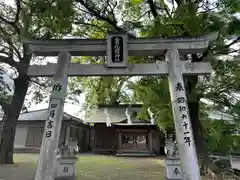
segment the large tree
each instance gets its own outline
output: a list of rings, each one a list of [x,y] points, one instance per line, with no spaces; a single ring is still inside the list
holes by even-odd
[[[218,107],[223,109],[227,106],[230,107],[233,103],[234,93],[239,91],[239,81],[236,77],[237,70],[239,67],[238,59],[234,53],[239,53],[239,47],[234,46],[239,42],[239,26],[240,22],[236,13],[239,12],[239,0],[235,1],[224,0],[212,1],[199,0],[195,1],[189,0],[177,0],[169,1],[159,0],[155,1],[151,0],[145,0],[112,1],[106,0],[102,1],[76,0],[74,4],[78,12],[74,20],[77,26],[73,34],[79,36],[83,36],[89,38],[104,38],[109,31],[124,31],[128,33],[130,38],[152,36],[164,37],[175,36],[196,36],[208,34],[214,32],[219,32],[218,37],[216,41],[212,42],[208,48],[204,53],[196,54],[181,54],[182,59],[188,59],[194,62],[210,61],[216,71],[211,78],[210,84],[208,80],[209,76],[203,77],[195,76],[185,77],[185,82],[191,119],[193,127],[194,136],[199,156],[206,160],[203,164],[209,164],[206,144],[204,140],[204,133],[200,119],[200,98],[206,98],[211,99]],[[170,127],[172,125],[166,119],[172,119],[170,112],[171,107],[168,94],[168,91],[164,90],[167,86],[166,78],[152,77],[143,77],[133,89],[138,96],[137,101],[142,102],[146,105],[145,107],[151,106],[159,123],[160,126]],[[92,89],[87,98],[94,99],[98,101],[98,96],[104,97],[112,93],[106,93],[106,87],[101,92],[98,86],[92,86]],[[165,59],[162,57],[141,57],[132,60],[136,63],[141,62],[147,62],[150,58],[152,61]],[[106,78],[97,78],[88,82],[99,84],[106,82]],[[212,166],[211,167],[216,173],[216,169]],[[228,57],[222,58],[223,54]]]
[[[27,92],[30,81],[27,72],[32,56],[32,55],[27,46],[22,42],[22,38],[49,38],[53,37],[57,38],[61,38],[63,34],[70,32],[71,28],[71,18],[73,14],[71,6],[71,1],[61,1],[65,3],[65,5],[60,4],[60,1],[27,1],[15,0],[14,5],[8,4],[4,1],[0,1],[0,62],[7,64],[16,71],[16,78],[14,79],[15,87],[15,91],[12,99],[10,103],[2,103],[1,105],[4,112],[3,122],[2,124],[0,140],[0,164],[13,164],[13,145],[15,136],[16,124],[23,105],[25,96]],[[43,15],[39,18],[39,14]]]

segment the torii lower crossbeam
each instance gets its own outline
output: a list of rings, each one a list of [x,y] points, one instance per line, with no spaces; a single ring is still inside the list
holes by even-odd
[[[167,75],[168,73],[168,63],[166,62],[159,62],[161,63],[139,64],[130,64],[125,68],[107,68],[106,65],[98,64],[84,64],[70,63],[68,66],[68,70],[67,75],[70,76],[140,76],[163,75]],[[190,63],[186,61],[181,61],[181,67],[182,71],[181,72],[186,75],[199,75],[208,74],[212,72],[212,68],[210,64],[211,63],[206,62],[196,63]],[[45,77],[54,76],[56,70],[57,64],[53,63],[50,63],[46,65],[36,65],[30,66],[28,71],[28,75],[34,77]]]

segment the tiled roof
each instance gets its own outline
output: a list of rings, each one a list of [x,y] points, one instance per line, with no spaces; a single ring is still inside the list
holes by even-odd
[[[20,114],[18,120],[19,121],[45,121],[47,117],[48,111],[48,109],[40,109],[42,110],[38,110],[26,112]],[[82,123],[86,123],[84,121],[78,118],[68,114],[64,112],[64,115],[63,120],[71,120]],[[1,118],[0,120],[1,122]]]
[[[127,118],[125,113],[128,106],[124,105],[122,106],[99,106],[99,108],[93,109],[89,112],[87,114],[85,121],[89,123],[106,123],[107,116],[106,113],[107,113],[111,123],[119,123],[125,121],[126,119]],[[131,114],[131,112],[139,112],[141,108],[140,107],[140,106],[137,107],[135,106],[129,108],[129,114]],[[133,120],[136,118],[130,118]]]
[[[89,112],[87,112],[87,113],[84,120],[68,114],[68,113],[64,112],[64,120],[71,120],[82,123],[106,123],[106,110],[104,109],[107,109],[107,113],[110,120],[113,124],[125,122],[127,118],[125,112],[127,107],[128,108],[129,107],[129,112],[139,112],[142,106],[138,105],[128,106],[126,105],[115,106],[105,105],[100,105],[99,108],[93,109]],[[25,113],[21,113],[19,117],[19,121],[38,121],[45,120],[47,115],[48,109],[43,109],[39,110],[31,111]],[[209,118],[215,120],[222,120],[233,121],[233,116],[230,115],[219,111],[208,111]],[[132,116],[131,120],[134,124],[135,119]],[[0,118],[1,122],[2,118]],[[141,122],[137,122],[135,123],[139,123]]]
[[[122,123],[125,119],[126,121],[126,113],[125,115],[126,108],[130,107],[129,106],[123,105],[118,106],[106,105],[102,105],[95,109],[93,109],[89,112],[87,114],[85,121],[91,123],[106,123],[106,113],[105,109],[107,109],[108,116],[112,124],[113,123]],[[223,113],[219,111],[207,111],[209,119],[218,120],[233,121],[233,116],[229,115],[230,114]],[[139,106],[135,106],[128,108],[130,109],[129,111],[139,112],[141,108],[141,106],[137,105]]]

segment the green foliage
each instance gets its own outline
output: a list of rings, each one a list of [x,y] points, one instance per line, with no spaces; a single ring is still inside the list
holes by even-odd
[[[72,94],[73,95],[77,95],[79,91],[79,90],[76,86],[76,82],[81,84],[82,88],[84,88],[80,90],[86,93],[85,105],[86,109],[89,109],[99,104],[117,104],[121,101],[128,101],[125,94],[122,92],[125,84],[124,83],[130,78],[128,77],[118,77],[108,76],[106,77],[78,77],[73,79],[75,80],[71,80],[74,78],[70,78],[69,87],[71,88]],[[85,63],[101,64],[103,63],[104,57],[94,58],[96,57],[83,57],[79,58],[74,58],[72,61],[76,63],[80,63],[87,64]],[[93,37],[96,34],[92,34]]]
[[[219,0],[216,2],[201,1],[197,2],[187,1],[187,3],[172,4],[170,5],[161,0],[157,1],[153,1],[154,5],[152,9],[148,1],[137,0],[123,1],[109,1],[105,0],[101,2],[93,0],[91,1],[80,0],[79,2],[85,9],[79,13],[75,14],[79,22],[74,30],[74,35],[90,38],[105,38],[108,31],[126,31],[132,36],[146,36],[150,37],[155,36],[165,37],[174,36],[195,36],[207,34],[218,31],[219,35],[217,41],[211,43],[207,53],[197,55],[196,61],[210,61],[215,71],[212,75],[199,78],[197,85],[188,97],[193,96],[209,99],[215,103],[214,106],[219,109],[225,108],[226,106],[230,108],[235,102],[233,92],[239,92],[240,83],[237,77],[239,76],[239,66],[237,62],[238,58],[229,53],[233,50],[228,44],[226,40],[230,40],[238,34],[239,19],[233,14],[238,6],[235,2],[232,4],[225,0]],[[171,107],[168,89],[168,83],[166,78],[154,77],[142,77],[140,81],[136,80],[132,81],[118,77],[95,77],[93,78],[78,78],[78,82],[83,83],[83,86],[88,89],[87,94],[87,100],[86,104],[111,103],[116,102],[116,99],[123,102],[139,103],[143,103],[143,107],[139,117],[144,118],[148,117],[147,108],[150,107],[161,129],[167,129],[173,126]],[[150,60],[160,60],[164,57],[129,57],[129,63],[147,62]],[[101,58],[97,57],[82,57],[81,61],[85,63],[104,63],[105,57]],[[125,86],[120,87],[120,93],[116,93],[116,87],[119,87],[118,81],[125,81]],[[228,55],[223,62],[219,57],[223,55]],[[201,105],[200,114],[204,113],[205,108]],[[157,12],[157,16],[153,15]]]
[[[240,124],[240,102],[237,103],[232,107],[230,111],[233,116],[236,123],[239,124]]]
[[[240,136],[239,135],[236,135],[232,136],[233,145],[232,150],[234,152],[240,152]]]
[[[171,129],[173,126],[173,122],[171,108],[171,104],[168,87],[168,83],[167,78],[159,77],[155,76],[153,77],[143,77],[140,81],[134,82],[128,84],[128,88],[133,90],[134,93],[132,102],[135,103],[139,102],[143,104],[142,111],[138,116],[143,119],[147,119],[149,115],[148,116],[147,110],[150,106],[152,112],[153,112],[155,120],[156,120],[160,129],[164,130]]]
[[[214,59],[211,61],[214,69],[214,74],[212,74],[211,78],[209,81],[205,81],[199,84],[202,88],[202,92],[204,93],[204,97],[210,100],[215,103],[216,108],[221,109],[225,107],[227,107],[231,109],[233,105],[237,103],[239,100],[236,96],[237,93],[240,92],[240,81],[238,77],[239,77],[240,73],[240,67],[237,61],[237,57],[231,60],[220,61],[219,59]]]
[[[119,103],[119,99],[121,96],[121,91],[123,87],[124,82],[125,82],[127,77],[96,77],[94,78],[79,78],[78,81],[82,83],[85,88],[86,86],[86,93],[87,93],[86,97],[86,101],[89,105],[106,104],[117,104]]]
[[[27,38],[41,38],[45,39],[54,38],[60,38],[67,34],[71,32],[72,28],[72,24],[74,15],[76,11],[73,7],[73,1],[69,0],[55,0],[47,1],[35,0],[30,1],[16,1],[12,4],[7,4],[4,2],[0,1],[0,62],[10,65],[9,69],[13,69],[16,73],[15,78],[21,73],[25,73],[27,71],[23,69],[28,66],[31,57],[28,53],[26,47],[25,49],[22,43],[22,37]],[[25,103],[29,105],[33,102],[39,103],[50,94],[45,92],[46,88],[42,88],[41,85],[46,85],[46,83],[42,83],[43,78],[36,78],[30,80],[30,86],[29,90],[27,94],[32,93],[30,94],[34,96],[30,98],[27,97]],[[41,58],[33,58],[32,61],[36,61]],[[38,63],[44,60],[42,59]],[[6,97],[3,95],[4,99]]]
[[[228,28],[228,33],[232,35],[239,34],[240,34],[240,19],[234,16],[235,17],[232,17],[231,21]]]
[[[135,5],[137,5],[143,2],[143,0],[131,0],[131,3]]]
[[[199,61],[210,60],[215,71],[212,75],[209,82],[209,76],[199,78],[197,86],[192,94],[212,100],[217,106],[217,108],[232,107],[235,103],[233,93],[239,92],[239,66],[237,62],[237,57],[230,56],[229,52],[233,49],[227,45],[226,40],[232,40],[233,37],[239,34],[239,18],[233,14],[240,8],[237,1],[218,0],[218,2],[211,3],[203,1],[182,3],[170,5],[161,0],[157,1],[153,1],[154,5],[152,9],[148,1],[138,0],[123,1],[109,0],[100,1],[92,0],[91,1],[81,0],[77,1],[67,0],[62,1],[58,0],[45,1],[35,0],[30,2],[30,13],[25,13],[24,20],[29,19],[29,27],[28,32],[34,37],[41,37],[49,33],[58,37],[71,32],[73,36],[78,36],[86,38],[105,38],[107,33],[111,31],[126,31],[132,36],[158,36],[162,37],[177,36],[195,36],[207,34],[212,32],[219,31],[219,36],[216,42],[211,43],[207,54],[199,54]],[[135,103],[140,102],[144,104],[142,111],[139,116],[143,118],[148,116],[146,109],[150,107],[161,129],[167,129],[173,126],[171,107],[168,89],[168,83],[166,78],[152,77],[142,77],[140,81],[130,81],[128,77],[95,77],[93,78],[80,77],[70,80],[70,88],[73,95],[81,93],[78,86],[73,84],[81,83],[86,93],[86,105],[90,107],[100,103],[110,103],[112,104],[122,102]],[[83,57],[72,60],[75,62],[84,63],[103,64],[106,59],[105,57]],[[133,63],[148,62],[150,58],[154,60],[158,59],[163,59],[163,57],[129,57],[129,62]],[[227,60],[223,61],[218,57],[222,55],[227,55]],[[201,114],[205,109],[201,109]],[[153,15],[157,12],[157,16]],[[129,94],[133,94],[132,98]]]
[[[7,104],[10,104],[12,99],[12,96],[10,96],[4,91],[0,91],[0,105],[3,106]]]
[[[34,23],[34,26],[31,26],[28,31],[29,35],[33,35],[37,34],[37,38],[43,34],[48,34],[56,37],[63,34],[70,33],[72,28],[73,19],[75,12],[73,6],[73,1],[71,0],[54,0],[46,1],[38,0],[34,0],[29,2],[30,9],[31,23]]]
[[[240,11],[240,1],[238,0],[219,0],[220,9],[221,7],[224,12],[225,10],[225,13],[233,14],[235,13],[239,13]]]
[[[220,153],[224,155],[225,155],[232,152],[235,149],[239,149],[240,147],[240,145],[238,141],[237,143],[238,138],[235,138],[235,140],[233,134],[236,130],[238,128],[234,125],[232,125],[224,121],[217,121],[219,120],[213,121],[208,121],[210,120],[206,121],[202,121],[203,127],[204,125],[205,134],[205,138],[207,142],[208,146],[208,151],[211,153]]]

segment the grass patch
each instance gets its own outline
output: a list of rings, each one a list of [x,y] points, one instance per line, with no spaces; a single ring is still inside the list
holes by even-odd
[[[165,180],[166,172],[164,160],[163,158],[126,158],[110,156],[88,155],[80,154],[77,162],[76,167],[77,180]],[[31,153],[27,154],[18,153],[14,155],[14,160],[16,164],[12,165],[0,165],[0,180],[33,180],[37,166],[38,154]],[[209,178],[201,178],[204,180],[209,180]]]
[[[110,156],[90,155],[78,154],[78,161],[76,165],[76,172],[78,180],[127,180],[125,179],[132,180],[165,180],[165,169],[163,165],[164,161],[158,158],[125,158]],[[14,154],[14,160],[16,163],[16,165],[12,165],[0,167],[0,179],[9,180],[16,180],[21,179],[28,180],[32,180],[34,177],[37,165],[38,155],[36,154],[19,154]]]
[[[32,163],[36,164],[38,160],[38,154],[32,153],[15,153],[14,156],[14,163]]]
[[[161,180],[165,179],[165,168],[161,164],[161,159],[156,160],[151,158],[123,158],[106,156],[87,155],[89,156],[80,156],[80,157],[77,163],[77,168],[76,170],[78,179],[85,180],[123,180],[127,179],[130,180],[154,180],[158,179]]]

